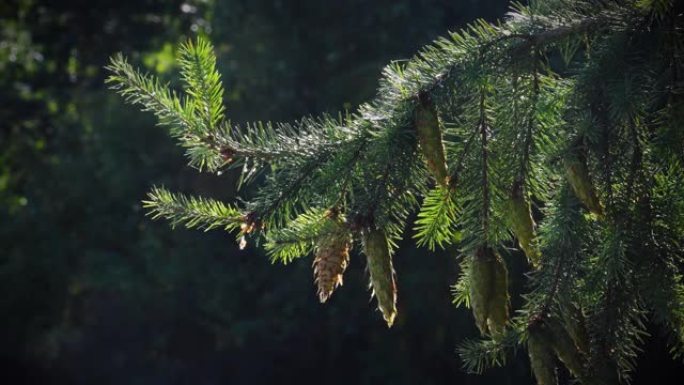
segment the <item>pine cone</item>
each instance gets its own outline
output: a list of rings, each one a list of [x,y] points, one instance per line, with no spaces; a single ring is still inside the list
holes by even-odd
[[[589,335],[586,326],[586,320],[580,307],[573,303],[572,302],[569,306],[568,314],[563,317],[564,324],[567,331],[573,340],[580,352],[585,355],[589,353]]]
[[[547,333],[539,328],[541,326],[535,326],[529,330],[529,336],[527,344],[531,367],[538,385],[557,385],[558,381],[556,369],[556,364],[554,354],[550,346],[550,342]]]
[[[396,303],[397,296],[396,279],[396,275],[393,268],[391,256],[389,251],[387,238],[383,230],[377,229],[369,229],[363,232],[363,240],[364,252],[367,257],[372,289],[378,303],[378,307],[382,313],[388,327],[391,327],[397,314]]]
[[[565,158],[565,162],[566,174],[570,185],[578,199],[582,202],[589,211],[601,217],[603,216],[603,207],[599,200],[590,176],[586,162],[583,156],[573,156]]]
[[[504,329],[509,316],[509,302],[507,272],[505,264],[501,257],[491,248],[485,246],[478,249],[473,258],[470,270],[470,301],[477,326],[482,334],[500,334]]]
[[[495,258],[492,263],[493,281],[491,296],[488,306],[489,314],[487,321],[488,327],[491,334],[496,335],[501,334],[504,330],[509,317],[509,304],[510,300],[508,290],[508,274],[506,266],[502,258],[496,253],[492,251]]]
[[[476,325],[482,335],[488,332],[487,322],[488,314],[488,305],[490,294],[491,264],[481,248],[472,258],[470,269],[470,280],[469,291],[470,303],[475,320]]]
[[[442,140],[442,136],[437,112],[435,107],[427,93],[421,92],[419,96],[418,104],[415,110],[414,120],[417,134],[421,150],[426,160],[427,166],[429,170],[433,175],[438,183],[443,187],[447,187],[449,178],[447,170],[444,146]]]
[[[318,240],[316,245],[314,262],[313,263],[315,282],[318,288],[317,292],[321,303],[326,302],[336,288],[343,284],[343,274],[347,267],[349,262],[349,251],[351,244],[351,236],[347,230],[342,219],[338,217],[329,217],[322,230],[322,234]]]
[[[579,351],[570,335],[560,322],[556,320],[550,320],[545,324],[547,324],[551,339],[551,345],[557,356],[574,376],[579,378],[584,373],[583,366],[584,359]]]
[[[535,242],[536,235],[535,232],[535,223],[533,219],[529,202],[525,197],[521,183],[516,182],[513,187],[508,204],[509,224],[514,234],[518,240],[519,245],[526,255],[528,259],[535,267],[539,265],[541,255]]]

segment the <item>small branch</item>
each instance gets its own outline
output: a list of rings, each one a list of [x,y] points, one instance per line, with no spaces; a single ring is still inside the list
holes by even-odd
[[[536,312],[531,315],[528,321],[529,324],[532,324],[544,318],[545,314],[549,314],[552,303],[558,291],[560,284],[562,276],[561,272],[563,263],[565,259],[563,256],[558,259],[554,269],[553,276],[554,280],[550,291],[546,293],[546,295],[542,304],[537,310]]]
[[[482,227],[485,237],[488,238],[489,212],[490,199],[489,192],[488,167],[488,149],[487,126],[485,110],[485,90],[483,86],[481,89],[480,102],[480,113],[479,130],[481,138],[482,175],[483,200],[482,217]]]
[[[631,201],[634,194],[634,186],[637,176],[637,174],[641,166],[642,154],[641,146],[640,145],[637,131],[633,121],[629,125],[629,130],[632,142],[633,150],[631,161],[630,164],[630,173],[628,177],[627,184],[627,202]]]
[[[268,206],[264,211],[256,213],[259,219],[262,220],[273,214],[280,206],[283,200],[295,193],[301,186],[304,181],[312,175],[312,171],[321,163],[327,159],[329,154],[318,155],[320,156],[305,167],[296,179],[287,187],[283,193],[279,195],[277,199]]]
[[[378,185],[376,186],[376,190],[374,195],[376,199],[373,202],[370,206],[368,210],[368,214],[371,218],[374,217],[375,211],[379,205],[379,199],[381,190],[386,187],[389,177],[391,169],[391,163],[387,162],[383,175],[382,179]]]
[[[335,207],[339,205],[345,197],[348,187],[349,181],[351,178],[352,173],[351,170],[358,160],[363,150],[368,142],[364,140],[355,152],[353,156],[347,163],[345,167],[348,171],[343,183],[338,197],[331,207]]]
[[[611,170],[612,172],[611,143],[611,127],[610,120],[606,117],[606,113],[603,105],[597,106],[598,116],[602,124],[602,143],[601,149],[603,158],[601,163],[603,167],[603,182],[605,186],[606,194],[606,211],[611,212],[613,208],[613,187]]]
[[[217,139],[216,135],[210,133],[202,139],[204,143],[218,152],[226,162],[231,163],[236,157],[241,158],[255,158],[264,161],[272,161],[278,157],[272,152],[253,150],[242,149],[226,144],[221,144]]]
[[[567,26],[563,26],[549,30],[543,32],[535,35],[531,35],[531,39],[529,43],[530,47],[533,45],[538,47],[553,43],[575,33],[583,32],[587,32],[593,29],[605,26],[608,21],[608,17],[596,16],[594,17],[590,17],[573,24]]]
[[[517,182],[520,182],[522,186],[527,176],[528,170],[529,160],[534,131],[535,118],[536,108],[540,91],[538,67],[539,56],[539,52],[536,47],[533,47],[534,53],[533,78],[532,91],[530,115],[529,114],[525,140],[523,146],[523,155],[521,159],[521,163]]]
[[[465,159],[469,153],[471,143],[475,140],[475,136],[477,135],[478,131],[473,131],[470,136],[466,141],[465,146],[457,164],[454,170],[451,175],[449,182],[450,188],[455,188],[458,182],[458,177],[464,166]]]

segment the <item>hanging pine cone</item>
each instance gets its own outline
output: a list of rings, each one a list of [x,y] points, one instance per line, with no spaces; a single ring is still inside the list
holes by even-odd
[[[424,92],[420,92],[418,100],[418,105],[416,106],[414,120],[417,134],[422,153],[426,160],[427,166],[439,185],[443,187],[447,187],[449,178],[447,170],[444,146],[442,140],[442,136],[437,111],[428,94]]]
[[[583,375],[583,366],[584,358],[577,348],[573,340],[568,332],[558,320],[553,319],[546,322],[551,338],[551,346],[558,357],[573,375],[578,378]]]
[[[363,232],[363,240],[364,252],[367,258],[372,290],[378,302],[378,307],[382,313],[388,327],[391,327],[397,314],[396,303],[397,296],[396,277],[392,264],[392,260],[388,246],[388,241],[386,235],[383,230],[377,229],[369,229]]]
[[[526,255],[529,261],[536,267],[539,265],[541,255],[535,241],[536,236],[535,231],[535,223],[533,219],[529,202],[526,198],[523,189],[522,182],[516,181],[513,186],[508,204],[508,210],[509,222],[511,229],[518,240],[519,245]]]
[[[531,368],[538,385],[557,385],[558,381],[554,354],[550,346],[550,342],[547,333],[538,326],[530,327],[527,345]]]
[[[482,335],[488,332],[487,324],[488,312],[488,303],[490,294],[490,285],[489,281],[491,276],[490,270],[491,270],[490,264],[485,256],[480,256],[481,252],[479,249],[476,254],[472,257],[469,273],[470,273],[469,282],[470,280],[469,291],[470,303],[475,320],[476,325]]]
[[[563,317],[564,325],[567,331],[573,340],[576,346],[582,354],[589,354],[589,335],[586,326],[586,320],[580,306],[570,302],[567,315]]]
[[[572,189],[576,196],[585,206],[589,211],[599,216],[603,216],[603,207],[599,200],[590,176],[584,155],[575,155],[564,158],[565,166],[567,178]]]
[[[509,304],[510,300],[508,290],[508,278],[506,265],[500,255],[494,252],[495,259],[492,264],[493,278],[493,283],[491,295],[491,299],[488,306],[489,309],[488,326],[490,333],[496,335],[501,334],[504,330],[509,317]]]
[[[329,214],[321,231],[321,235],[317,241],[313,265],[315,281],[320,302],[323,303],[330,297],[335,289],[343,283],[343,274],[349,262],[349,251],[351,244],[351,235],[347,230],[343,219],[335,214]]]
[[[482,334],[500,334],[504,329],[509,316],[509,303],[507,269],[503,260],[493,249],[485,246],[479,248],[473,256],[470,271],[470,302],[476,322],[478,328]]]

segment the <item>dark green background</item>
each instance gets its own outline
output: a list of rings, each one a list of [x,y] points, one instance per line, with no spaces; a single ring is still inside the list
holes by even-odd
[[[0,2],[0,367],[0,382],[11,384],[287,384],[302,383],[349,384],[532,384],[524,354],[519,353],[509,366],[479,376],[463,374],[455,349],[460,340],[477,335],[469,311],[452,307],[449,289],[458,275],[455,251],[436,253],[413,249],[408,241],[394,260],[399,278],[399,319],[388,331],[370,299],[363,260],[354,254],[343,286],[324,307],[316,301],[309,258],[287,266],[271,265],[259,249],[238,250],[233,235],[176,230],[145,217],[140,202],[151,185],[162,184],[173,190],[230,200],[235,197],[235,174],[205,175],[185,167],[183,155],[150,115],[126,105],[103,85],[108,56],[122,50],[132,62],[174,83],[173,55],[177,43],[200,32],[209,35],[215,43],[225,87],[228,116],[237,123],[260,119],[291,120],[305,115],[351,108],[373,96],[380,71],[391,60],[408,58],[421,46],[479,16],[491,20],[503,16],[508,6],[503,0],[400,0],[296,1],[13,0]],[[663,340],[657,339],[646,347],[635,382],[646,383],[657,373],[681,368],[667,358]],[[508,259],[517,283],[513,290],[518,293],[524,283],[514,257]]]

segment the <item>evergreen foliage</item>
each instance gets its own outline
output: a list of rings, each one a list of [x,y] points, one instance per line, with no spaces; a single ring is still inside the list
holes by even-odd
[[[162,188],[154,188],[149,194],[149,201],[143,201],[144,207],[148,209],[148,212],[154,219],[163,218],[170,220],[173,225],[182,224],[188,228],[195,228],[202,229],[206,231],[216,228],[223,228],[229,231],[238,229],[243,221],[238,210],[223,203],[215,200],[199,197],[187,197],[181,194],[174,194]]]
[[[472,306],[478,319],[476,304],[496,303],[496,328],[482,326],[483,340],[465,342],[459,349],[465,368],[477,372],[506,362],[506,355],[519,346],[529,346],[538,383],[556,383],[555,365],[562,363],[581,383],[606,384],[629,380],[640,345],[646,336],[645,319],[656,321],[672,336],[673,355],[684,350],[684,287],[681,276],[684,234],[684,98],[684,42],[682,4],[673,0],[577,1],[546,0],[514,5],[505,22],[494,25],[478,20],[465,29],[440,38],[406,62],[394,62],[384,69],[376,98],[349,114],[305,118],[293,123],[259,122],[240,126],[223,117],[223,91],[210,44],[203,38],[181,45],[179,59],[185,96],[134,69],[122,55],[112,57],[108,83],[130,102],[152,112],[188,152],[190,166],[213,172],[240,166],[243,183],[257,182],[256,192],[233,206],[154,189],[145,203],[151,214],[190,227],[240,229],[239,235],[263,240],[273,260],[287,262],[311,253],[323,235],[326,209],[341,213],[356,243],[367,234],[381,234],[391,254],[411,226],[417,243],[431,248],[455,245],[465,270],[456,286],[456,302]],[[500,251],[518,245],[538,246],[527,276],[509,278]],[[527,279],[528,289],[523,306],[508,321],[507,281]],[[380,303],[389,325],[394,320],[394,276],[390,258]],[[444,148],[447,165],[440,164],[441,156],[424,151]],[[539,359],[540,352],[553,352],[559,362]],[[417,212],[415,224],[406,223]]]

